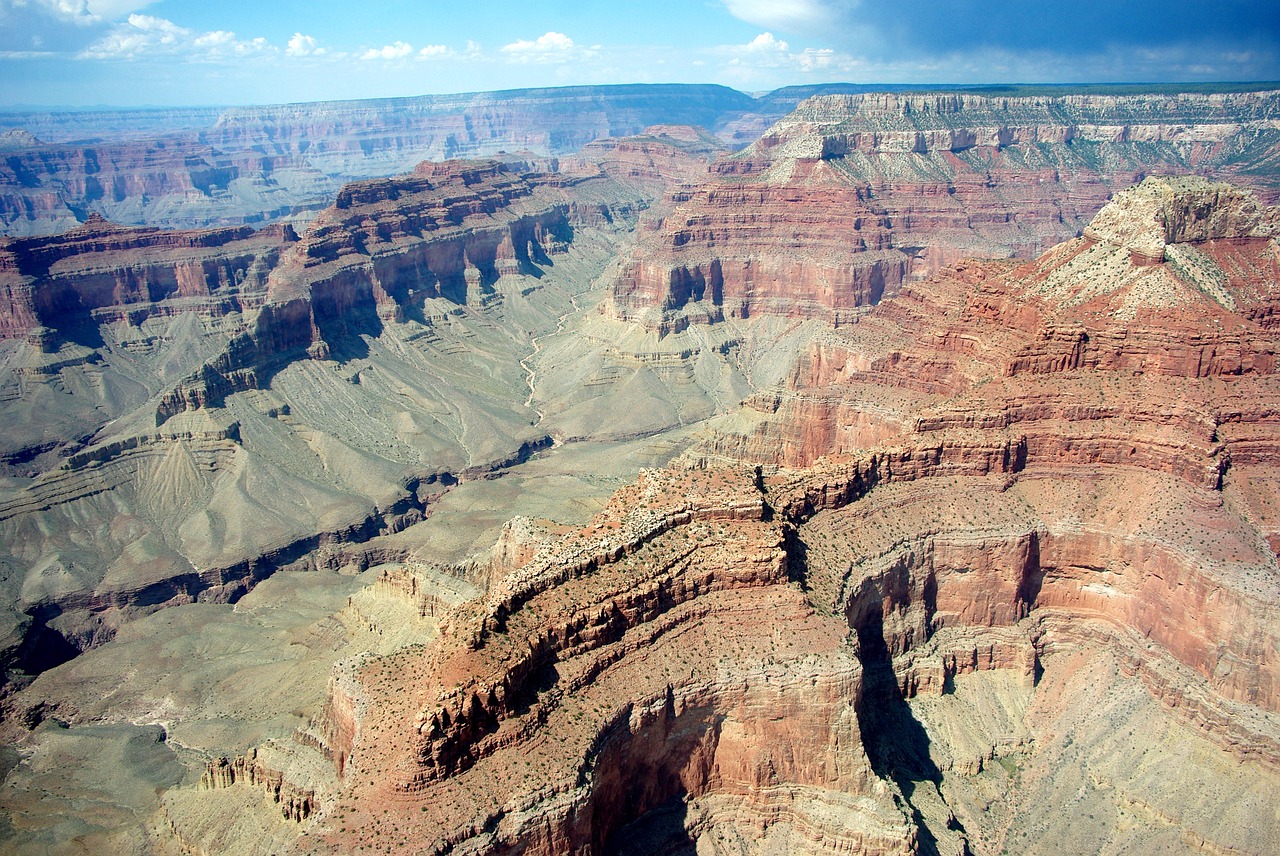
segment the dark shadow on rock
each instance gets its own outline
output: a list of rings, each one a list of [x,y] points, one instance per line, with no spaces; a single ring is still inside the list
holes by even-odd
[[[708,788],[723,717],[710,707],[696,707],[677,714],[673,691],[669,688],[663,709],[640,715],[637,723],[629,706],[616,714],[610,723],[605,723],[579,774],[592,784],[591,806],[580,827],[588,852],[634,856],[671,856],[696,852],[695,842],[686,829],[689,799]]]
[[[937,838],[912,800],[917,786],[940,786],[943,776],[929,754],[929,737],[901,694],[893,668],[891,655],[883,637],[882,616],[874,610],[857,630],[864,681],[863,697],[857,713],[865,749],[875,774],[897,784],[908,803],[919,837],[919,854],[939,854]]]
[[[606,842],[602,850],[602,856],[694,856],[696,852],[696,841],[690,836],[686,827],[687,811],[687,795],[682,793],[674,796],[666,802],[650,810],[632,822],[615,831]]]
[[[796,528],[789,525],[784,527],[784,546],[787,557],[787,572],[789,581],[798,584],[804,592],[809,592],[808,575],[808,549],[807,545]]]

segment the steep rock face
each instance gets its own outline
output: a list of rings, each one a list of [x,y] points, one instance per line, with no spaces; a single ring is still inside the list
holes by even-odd
[[[716,165],[714,179],[693,191],[676,191],[671,214],[649,225],[649,234],[613,287],[616,312],[657,327],[752,310],[805,312],[829,318],[895,291],[910,274],[919,277],[967,256],[1033,255],[1080,232],[1112,191],[1154,172],[1193,171],[1212,176],[1232,176],[1274,194],[1274,151],[1280,140],[1273,126],[1278,102],[1275,92],[1208,96],[1083,96],[1000,98],[966,95],[871,94],[819,96],[805,102],[745,151]],[[803,204],[802,223],[781,215]],[[708,283],[707,288],[690,290],[689,282]],[[789,294],[787,280],[799,282]]]
[[[1034,618],[1044,629],[1024,636],[1023,648],[1053,636],[1078,643],[1054,615],[1103,616],[1129,640],[1150,639],[1160,647],[1134,657],[1154,694],[1224,733],[1223,745],[1274,762],[1277,742],[1270,725],[1241,732],[1222,723],[1258,721],[1258,715],[1233,713],[1240,705],[1258,707],[1270,723],[1280,705],[1275,673],[1253,653],[1279,645],[1274,617],[1276,516],[1258,498],[1274,484],[1276,338],[1270,318],[1277,299],[1276,211],[1232,187],[1194,179],[1150,179],[1116,197],[1080,237],[1028,263],[967,263],[915,286],[812,351],[783,389],[756,396],[741,413],[723,420],[709,453],[777,465],[812,465],[773,501],[792,515],[847,506],[820,536],[880,558],[847,563],[838,548],[824,544],[829,570],[810,564],[815,591],[827,585],[832,608],[852,617],[875,615],[895,656],[957,626],[1014,626]],[[973,477],[971,449],[1012,442],[1017,479],[967,496],[963,484],[951,487],[947,510],[932,509],[927,494],[876,487],[922,459],[935,462],[931,476]],[[944,648],[925,683],[936,686],[955,674]],[[899,661],[899,682],[908,693],[921,676]],[[888,443],[903,450],[892,460],[859,451]]]
[[[95,216],[82,226],[60,235],[44,238],[8,239],[0,242],[0,288],[6,301],[0,307],[0,338],[21,338],[41,327],[60,330],[94,326],[126,318],[135,326],[157,314],[194,310],[214,316],[257,306],[265,295],[267,275],[296,235],[289,226],[275,226],[259,231],[246,227],[202,231],[178,232],[120,227]]]
[[[744,184],[721,187],[710,185],[676,191],[668,201],[676,209],[663,220],[647,220],[636,255],[642,258],[629,264],[613,286],[612,310],[620,317],[663,330],[679,329],[690,318],[715,320],[761,313],[820,318],[839,324],[856,308],[877,303],[885,293],[894,293],[909,271],[910,257],[892,246],[886,216],[861,188],[851,188],[832,176],[828,166],[816,163],[810,171],[811,186],[778,189]]]
[[[1120,195],[1097,216],[1098,227],[1030,262],[965,262],[924,283],[914,284],[859,323],[816,343],[783,388],[759,393],[712,444],[715,450],[733,457],[804,466],[825,454],[848,452],[889,441],[915,443],[917,437],[945,438],[979,430],[1025,434],[1030,458],[1062,461],[1121,460],[1179,473],[1194,482],[1216,487],[1232,455],[1228,437],[1264,416],[1265,407],[1243,404],[1266,391],[1275,368],[1276,343],[1272,315],[1276,297],[1275,211],[1229,187],[1198,180],[1151,179]],[[1216,226],[1205,232],[1196,215],[1202,200],[1213,201]],[[1144,199],[1165,198],[1173,213],[1158,221]],[[1165,233],[1177,238],[1196,232],[1202,239],[1164,243]],[[1133,433],[1133,422],[1152,429]]]

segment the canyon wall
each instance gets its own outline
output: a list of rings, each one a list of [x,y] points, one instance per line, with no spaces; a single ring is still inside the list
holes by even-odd
[[[5,412],[9,427],[0,448],[9,483],[0,507],[7,561],[26,570],[10,578],[4,661],[12,676],[40,670],[111,638],[123,621],[176,603],[235,600],[278,569],[311,563],[313,552],[412,525],[448,486],[518,463],[552,443],[529,405],[529,376],[520,362],[532,336],[553,331],[647,202],[646,190],[617,184],[604,172],[573,176],[520,172],[512,163],[456,161],[424,164],[408,177],[351,183],[301,236],[288,225],[181,231],[120,227],[97,218],[62,235],[7,239],[0,247],[0,284],[9,300],[2,318]]]
[[[184,228],[254,223],[285,218],[308,219],[325,207],[345,181],[408,172],[420,161],[489,156],[507,152],[527,152],[543,157],[570,154],[597,138],[630,136],[658,123],[713,128],[755,106],[754,98],[724,87],[684,85],[637,85],[543,89],[223,109],[219,114],[200,110],[140,115],[125,113],[7,114],[0,117],[0,127],[12,125],[28,130],[27,138],[9,137],[0,169],[0,231],[8,235],[45,234],[69,228],[94,213],[123,224]]]
[[[615,313],[664,332],[693,321],[771,311],[841,321],[907,282],[966,257],[1033,256],[1080,233],[1112,192],[1152,174],[1189,172],[1243,182],[1270,200],[1280,188],[1270,164],[1280,140],[1276,124],[1280,98],[1273,92],[1213,95],[1004,97],[952,94],[890,93],[816,96],[802,103],[745,150],[716,164],[706,184],[672,191],[671,211],[646,223],[631,263],[613,285]]]
[[[213,317],[258,306],[265,295],[267,277],[289,244],[298,240],[295,231],[285,224],[256,231],[248,227],[182,232],[122,227],[92,216],[87,223],[57,236],[0,240],[0,286],[6,299],[0,311],[0,338],[24,337],[42,328],[63,332],[126,319],[136,326],[157,313],[177,314],[188,310]]]
[[[1238,135],[1272,143],[1274,94],[1154,99],[855,95],[813,99],[751,149],[700,175],[717,148],[701,131],[667,124],[592,144],[548,174],[536,156],[421,164],[409,175],[347,183],[307,228],[234,226],[173,232],[90,221],[60,236],[9,238],[0,247],[0,397],[6,418],[0,515],[6,729],[37,747],[111,717],[171,727],[190,715],[164,691],[128,710],[110,706],[134,679],[67,669],[139,621],[163,639],[169,618],[240,600],[288,570],[334,571],[392,562],[332,615],[309,616],[270,638],[327,655],[328,695],[312,707],[269,693],[272,739],[259,743],[204,724],[203,775],[172,780],[145,833],[157,849],[317,852],[410,848],[432,853],[694,852],[998,853],[1045,816],[1091,828],[1069,800],[1036,805],[1037,787],[1100,789],[1096,760],[1049,753],[1061,741],[1127,740],[1145,753],[1127,769],[1106,752],[1124,807],[1143,802],[1184,849],[1266,851],[1280,828],[1264,810],[1246,828],[1204,816],[1204,803],[1273,790],[1280,768],[1280,526],[1276,391],[1280,212],[1249,191],[1200,178],[1148,178],[1084,220],[1120,176],[1178,162],[1210,172],[1255,169]],[[460,482],[505,479],[539,453],[618,431],[657,434],[672,465],[646,471],[568,525],[516,520],[489,554],[452,567],[421,560],[441,548],[412,534]],[[1076,677],[1098,665],[1097,693],[1122,695],[1130,713],[1057,734]],[[944,261],[972,249],[1008,255],[1066,231],[1065,241],[1029,260]],[[286,159],[306,117],[266,109]],[[77,684],[82,697],[46,692],[37,671]],[[1114,850],[1135,821],[1109,823]],[[240,678],[208,692],[215,710]]]

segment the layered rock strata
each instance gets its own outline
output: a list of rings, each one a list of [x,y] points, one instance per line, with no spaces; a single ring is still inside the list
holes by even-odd
[[[232,392],[254,387],[266,367],[305,352],[316,358],[329,358],[335,343],[363,335],[377,336],[386,322],[423,318],[423,305],[438,300],[457,306],[481,306],[497,297],[492,285],[504,275],[532,274],[569,246],[575,226],[604,225],[634,217],[634,201],[611,202],[607,193],[592,193],[592,186],[608,179],[518,173],[500,161],[452,161],[441,164],[423,162],[411,177],[354,183],[344,188],[333,205],[312,223],[295,247],[269,275],[265,301],[253,327],[231,343],[225,352],[165,395],[156,412],[160,423],[183,410],[216,404]]]
[[[518,172],[516,161],[426,164],[412,176],[351,184],[301,238],[288,226],[177,232],[117,227],[97,219],[62,236],[12,239],[2,249],[11,310],[4,318],[2,395],[12,426],[0,448],[8,481],[0,509],[11,599],[3,615],[5,668],[17,683],[111,637],[123,622],[163,607],[195,601],[233,601],[281,567],[325,566],[344,546],[411,526],[449,486],[526,460],[552,443],[526,404],[530,379],[516,356],[574,310],[572,295],[592,280],[645,198],[601,175],[571,177]]]
[[[122,227],[92,216],[87,223],[58,236],[0,240],[0,338],[18,338],[35,334],[42,327],[53,331],[92,327],[124,320],[136,327],[153,316],[191,311],[211,317],[258,307],[265,296],[267,276],[297,235],[287,224],[258,231],[248,227],[182,232]]]
[[[213,113],[198,110],[165,112],[5,115],[3,125],[18,124],[47,142],[11,138],[0,171],[0,230],[11,235],[51,233],[69,228],[94,213],[122,223],[180,228],[253,223],[284,218],[309,218],[326,206],[345,181],[404,173],[423,160],[494,156],[502,152],[529,151],[541,156],[570,154],[597,138],[633,135],[658,122],[716,127],[756,105],[752,97],[718,86],[640,85],[520,90],[501,92],[239,108]]]
[[[904,816],[861,752],[857,711],[862,670],[838,623],[816,614],[789,578],[785,529],[767,519],[752,473],[653,472],[616,496],[589,528],[545,549],[477,602],[460,607],[442,622],[442,639],[428,657],[408,652],[391,671],[374,664],[333,688],[325,718],[330,744],[343,774],[342,823],[314,829],[310,846],[339,850],[392,838],[417,841],[434,853],[452,850],[558,852],[615,848],[635,832],[627,825],[684,801],[708,800],[698,823],[730,829],[783,824],[840,842],[856,852],[908,852],[912,835]],[[770,623],[751,617],[767,609]]]
[[[618,315],[665,331],[697,319],[773,311],[839,321],[914,277],[922,277],[966,256],[1034,255],[1080,233],[1111,192],[1153,173],[1190,172],[1237,179],[1274,195],[1277,95],[1263,92],[1226,95],[1003,97],[969,95],[873,94],[817,96],[805,102],[744,151],[719,163],[711,180],[696,189],[674,191],[671,213],[649,222],[631,263],[615,281],[613,307]]]

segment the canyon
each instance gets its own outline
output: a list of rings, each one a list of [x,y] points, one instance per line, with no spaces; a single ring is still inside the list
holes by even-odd
[[[118,223],[176,228],[253,224],[279,219],[306,220],[323,210],[347,181],[405,173],[422,161],[524,152],[547,158],[572,154],[598,138],[634,135],[658,123],[720,127],[731,120],[758,115],[755,99],[726,87],[683,85],[566,87],[562,88],[206,110],[0,114],[0,128],[17,126],[0,144],[0,226],[10,235],[57,233],[96,214]],[[797,100],[768,103],[766,122],[783,115]]]
[[[54,234],[19,226],[0,242],[0,545],[4,599],[0,850],[171,853],[952,853],[1167,852],[1269,853],[1280,839],[1280,643],[1279,206],[1280,93],[1159,95],[798,92],[757,99],[711,88],[614,92],[603,103],[579,89],[300,112],[286,107],[223,112],[217,146],[249,150],[261,124],[277,127],[275,156],[296,163],[313,137],[333,177],[368,168],[309,215],[252,228],[232,206],[182,225],[145,211],[142,226],[86,215]],[[390,106],[448,117],[410,143],[354,155],[359,127],[388,134]],[[439,149],[439,135],[465,114],[475,138]]]

